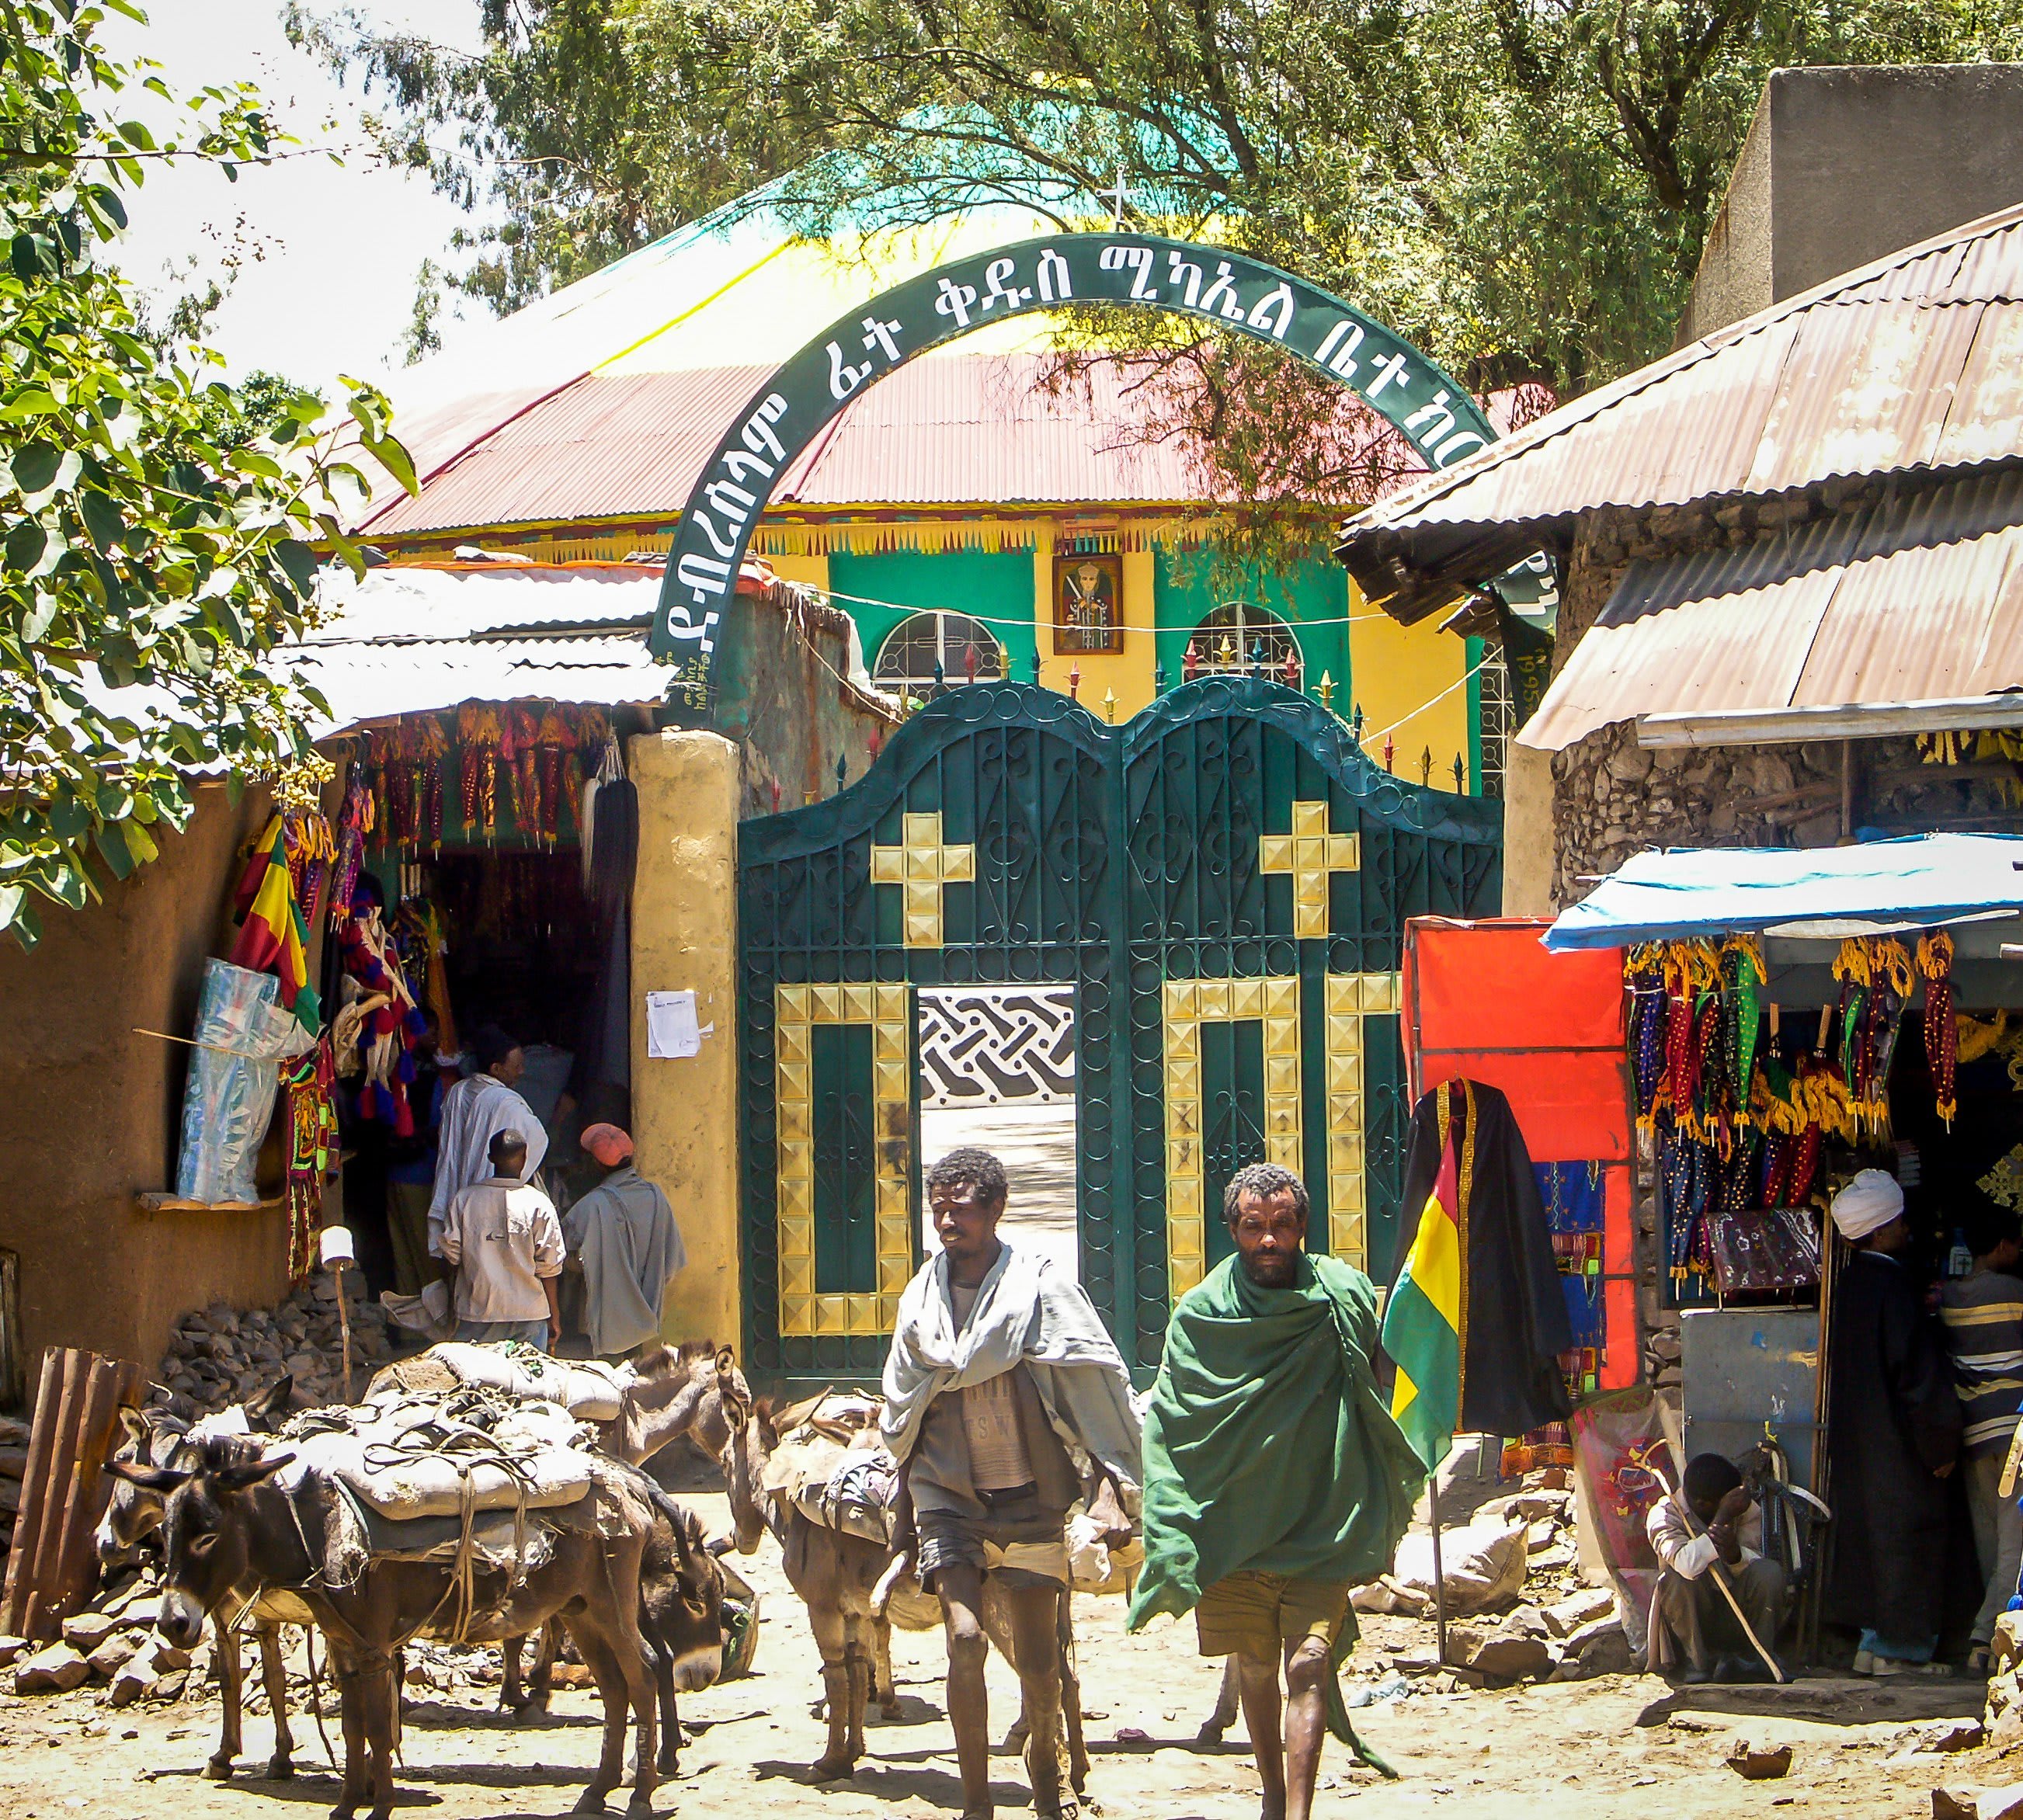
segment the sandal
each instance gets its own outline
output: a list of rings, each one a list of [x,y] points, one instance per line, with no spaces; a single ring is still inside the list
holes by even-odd
[[[1985,1680],[1990,1677],[1992,1668],[1992,1647],[1986,1644],[1976,1644],[1970,1649],[1963,1672],[1969,1677]]]

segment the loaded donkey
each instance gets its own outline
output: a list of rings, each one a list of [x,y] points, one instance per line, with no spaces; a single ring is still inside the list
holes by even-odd
[[[599,1766],[577,1809],[595,1812],[622,1780],[627,1713],[636,1723],[638,1752],[632,1811],[649,1812],[657,1773],[654,1676],[640,1623],[642,1567],[659,1518],[665,1520],[677,1556],[668,1648],[679,1685],[705,1686],[721,1666],[720,1579],[693,1520],[633,1468],[593,1457],[590,1489],[574,1504],[529,1518],[547,1533],[548,1552],[521,1572],[493,1562],[482,1551],[455,1562],[370,1556],[351,1571],[335,1571],[328,1547],[335,1488],[316,1475],[287,1489],[273,1476],[294,1457],[284,1449],[269,1453],[251,1437],[203,1440],[188,1464],[169,1468],[120,1464],[112,1471],[163,1498],[164,1588],[157,1629],[170,1642],[187,1647],[208,1617],[275,1591],[292,1593],[325,1632],[340,1690],[346,1760],[335,1820],[348,1820],[369,1796],[374,1820],[388,1820],[393,1797],[392,1756],[397,1712],[393,1665],[398,1649],[417,1635],[479,1643],[527,1633],[560,1617],[595,1681],[605,1707],[605,1733]]]

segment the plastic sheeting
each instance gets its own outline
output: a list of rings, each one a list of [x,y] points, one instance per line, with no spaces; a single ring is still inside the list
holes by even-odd
[[[281,1060],[301,1054],[314,1041],[278,1003],[278,979],[214,959],[206,962],[193,1038],[195,1043],[184,1101],[177,1188],[179,1198],[212,1204],[252,1204],[258,1199],[254,1166],[273,1113]]]
[[[2023,908],[2023,837],[1988,835],[1931,834],[1828,849],[1684,849],[1638,853],[1600,883],[1589,898],[1563,912],[1545,935],[1546,947],[1553,951],[1618,947],[1642,941],[1778,929],[1783,925],[1846,919],[1911,926],[1934,926],[1995,911]]]

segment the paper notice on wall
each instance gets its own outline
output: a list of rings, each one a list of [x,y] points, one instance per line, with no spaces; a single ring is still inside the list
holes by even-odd
[[[693,990],[649,992],[646,996],[649,1057],[652,1058],[682,1058],[698,1055],[704,1032],[698,1026],[696,996]]]

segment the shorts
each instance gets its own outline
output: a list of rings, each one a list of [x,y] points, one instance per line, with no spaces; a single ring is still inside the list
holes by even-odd
[[[1195,1610],[1201,1655],[1213,1657],[1238,1654],[1275,1662],[1286,1648],[1313,1635],[1321,1638],[1332,1652],[1348,1617],[1350,1584],[1294,1577],[1271,1573],[1241,1571],[1226,1577],[1205,1591]]]
[[[918,1572],[923,1586],[934,1591],[935,1572],[943,1566],[967,1566],[994,1576],[1006,1587],[1066,1586],[1070,1583],[1069,1559],[1064,1537],[1065,1513],[1051,1512],[1041,1505],[1033,1487],[1022,1487],[1010,1492],[979,1493],[986,1511],[982,1517],[971,1517],[957,1511],[929,1510],[917,1513]]]

